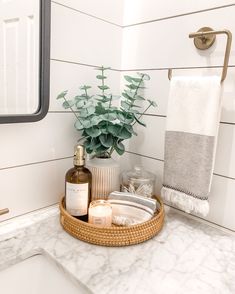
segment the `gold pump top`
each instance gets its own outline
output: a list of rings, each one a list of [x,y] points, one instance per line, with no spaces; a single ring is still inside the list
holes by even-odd
[[[84,147],[81,145],[77,145],[75,146],[74,157],[74,165],[78,166],[82,166],[85,165],[85,154]]]

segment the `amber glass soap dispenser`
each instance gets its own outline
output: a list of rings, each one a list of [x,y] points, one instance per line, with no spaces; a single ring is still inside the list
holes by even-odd
[[[68,170],[65,177],[65,199],[66,209],[68,213],[77,218],[84,221],[88,221],[88,210],[89,204],[91,200],[91,191],[92,177],[91,173],[88,169],[84,167],[85,163],[85,157],[84,146],[80,145],[75,146],[74,161],[74,167]]]

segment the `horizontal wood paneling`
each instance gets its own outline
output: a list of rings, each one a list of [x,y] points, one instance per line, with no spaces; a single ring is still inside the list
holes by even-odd
[[[122,29],[89,16],[77,12],[54,3],[52,3],[52,16],[51,39],[51,58],[94,65],[101,65],[110,66],[114,68],[120,68],[121,60],[121,39]]]
[[[1,140],[0,149],[0,169],[19,165],[26,164],[70,156],[73,154],[73,147],[80,136],[73,126],[75,121],[73,114],[57,114],[49,113],[44,119],[38,122],[34,123],[16,124],[0,125],[0,142]]]
[[[226,41],[225,36],[218,36],[215,45],[205,52],[199,52],[194,46],[192,39],[188,38],[189,33],[197,31],[200,28],[207,25],[215,29],[220,29],[227,28],[235,35],[234,21],[232,16],[235,12],[235,6],[214,10],[203,13],[188,15],[177,18],[130,27],[124,28],[123,37],[123,46],[122,69],[156,68],[160,68],[198,66],[222,65],[224,56]],[[235,52],[233,49],[230,56],[230,64],[235,64]]]
[[[100,1],[89,0],[83,1],[85,0],[52,0],[52,2],[56,3],[60,3],[67,6],[81,11],[90,15],[92,15],[95,17],[101,18],[107,21],[118,24],[118,25],[122,25],[123,16],[124,2],[126,0],[98,0]]]
[[[57,203],[64,194],[64,181],[65,173],[72,165],[72,158],[60,160],[39,164],[20,167],[12,169],[0,170],[0,177],[1,181],[0,190],[0,208],[7,207],[11,210],[9,214],[1,216],[1,220],[7,219],[31,211]]]
[[[235,4],[235,2],[231,0],[212,0],[208,1],[202,0],[193,1],[183,0],[164,0],[164,2],[160,1],[152,0],[125,0],[124,19],[124,25],[129,25],[142,22],[155,20],[162,18],[171,17],[187,13],[191,13],[207,9],[211,9],[225,5]]]

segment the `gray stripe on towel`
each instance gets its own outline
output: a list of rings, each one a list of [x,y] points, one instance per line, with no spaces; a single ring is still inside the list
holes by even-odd
[[[209,192],[209,183],[210,183],[213,165],[213,153],[215,141],[215,137],[190,133],[173,131],[166,131],[165,142],[165,157],[164,176],[163,185],[201,199],[207,199]]]

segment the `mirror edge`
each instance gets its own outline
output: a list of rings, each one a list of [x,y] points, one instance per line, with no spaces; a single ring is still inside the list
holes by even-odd
[[[35,122],[40,120],[44,118],[48,112],[49,107],[50,85],[50,46],[51,24],[51,0],[40,0],[40,21],[41,19],[40,28],[40,54],[39,56],[40,60],[39,69],[39,107],[37,112],[33,114],[15,115],[0,115],[0,124],[16,123]]]

